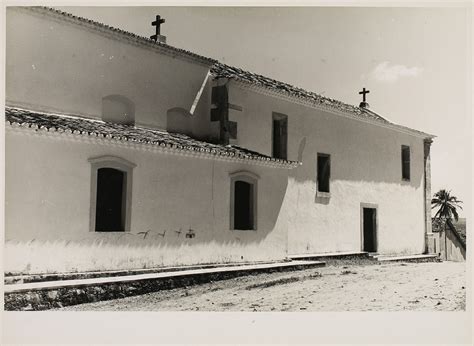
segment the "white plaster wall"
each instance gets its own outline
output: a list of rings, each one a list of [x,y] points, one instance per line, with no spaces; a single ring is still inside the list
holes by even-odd
[[[141,47],[109,37],[73,23],[68,23],[45,15],[10,7],[6,14],[6,97],[7,103],[26,107],[30,109],[52,111],[82,115],[90,117],[100,117],[102,109],[102,98],[108,95],[117,94],[125,96],[134,102],[136,124],[162,128],[167,128],[167,110],[177,107],[183,108],[189,111],[204,80],[209,68],[199,63],[161,54],[151,49]],[[196,109],[193,127],[199,136],[205,137],[208,131],[210,95],[206,88]]]
[[[280,260],[286,257],[287,225],[287,214],[283,204],[288,178],[288,170],[181,156],[86,142],[63,140],[37,135],[31,136],[6,130],[6,177],[5,272],[30,272],[120,269],[204,263]],[[89,232],[91,167],[87,159],[104,155],[115,155],[134,163],[131,211],[131,233],[101,233]],[[230,172],[248,170],[260,176],[258,183],[258,231],[230,231]],[[196,237],[188,240],[184,234],[191,228],[195,231]],[[148,231],[148,235],[138,234]]]
[[[243,89],[230,83],[229,102],[242,106],[243,112],[231,112],[231,120],[238,122],[238,138],[236,144],[271,156],[272,111],[288,115],[288,159],[301,160],[303,165],[291,171],[285,202],[289,207],[289,254],[358,251],[362,249],[361,238],[360,203],[370,203],[378,205],[378,253],[423,253],[424,246],[423,140],[417,137],[321,111]],[[331,155],[331,198],[320,198],[316,196],[316,160],[318,152]],[[403,182],[401,178],[401,145],[409,145],[411,149],[411,182]]]

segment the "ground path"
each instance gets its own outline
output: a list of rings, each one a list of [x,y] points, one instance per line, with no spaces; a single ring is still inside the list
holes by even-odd
[[[157,292],[134,297],[66,307],[58,310],[151,311],[329,311],[399,311],[408,310],[431,311],[437,310],[448,311],[465,309],[466,291],[466,263],[447,262],[439,263],[402,263],[360,264],[346,263],[338,261],[325,267],[293,272],[254,275],[189,287]]]

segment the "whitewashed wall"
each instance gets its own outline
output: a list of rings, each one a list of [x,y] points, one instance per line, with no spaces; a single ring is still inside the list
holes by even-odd
[[[350,251],[361,251],[360,203],[378,204],[378,252],[383,253],[423,253],[424,246],[423,140],[414,136],[317,110],[240,88],[234,83],[230,83],[229,102],[244,107],[242,112],[230,111],[231,120],[238,122],[238,137],[235,144],[266,154],[271,155],[272,111],[288,115],[288,151],[290,160],[301,160],[303,165],[291,171],[285,202],[289,207],[289,253],[293,254]],[[316,160],[318,152],[331,155],[331,198],[316,197]],[[401,178],[401,145],[409,145],[411,149],[411,182],[404,182]]]
[[[361,251],[360,203],[378,204],[378,244],[380,253],[421,253],[424,248],[423,140],[416,137],[241,89],[231,84],[229,102],[244,107],[242,112],[229,110],[230,120],[238,121],[238,138],[233,143],[271,156],[272,111],[288,115],[289,160],[302,160],[304,165],[292,171],[170,155],[113,146],[24,135],[6,131],[6,222],[5,271],[35,272],[140,268],[164,265],[270,260],[283,259],[288,254]],[[173,127],[187,129],[186,118],[170,121],[168,110],[175,108],[189,109],[208,71],[206,66],[178,58],[174,58],[112,39],[77,26],[23,11],[7,9],[6,102],[34,109],[100,117],[102,97],[112,94],[124,95],[135,103],[137,124],[162,128]],[[110,234],[89,232],[91,168],[87,159],[101,155],[116,155],[138,165],[134,170],[131,221],[131,232]],[[229,231],[230,173],[244,169],[260,175],[258,198],[258,227],[256,231]],[[204,138],[216,131],[216,124],[209,123],[210,81],[205,89],[191,124],[192,134]],[[331,195],[329,199],[316,197],[316,157],[318,152],[331,154]],[[407,183],[401,180],[400,145],[411,146],[411,181]],[[197,233],[194,239],[185,239],[184,235],[190,227]]]
[[[33,272],[138,268],[155,266],[248,261],[280,260],[286,258],[287,218],[286,212],[281,210],[287,186],[288,170],[258,166],[194,158],[84,142],[59,140],[40,136],[32,136],[6,131],[6,248],[5,271]],[[91,175],[91,165],[87,159],[103,155],[115,155],[134,163],[131,211],[131,233],[101,233],[89,231]],[[258,183],[258,231],[230,230],[230,181],[229,174],[241,170],[247,170],[260,176]],[[191,228],[195,231],[196,237],[188,240],[184,234]],[[138,233],[149,231],[146,238]]]

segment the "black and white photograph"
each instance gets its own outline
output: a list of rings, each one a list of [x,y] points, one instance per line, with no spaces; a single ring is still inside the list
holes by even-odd
[[[348,314],[403,313],[414,318],[423,312],[440,319],[451,315],[464,321],[452,335],[446,328],[441,343],[472,343],[470,241],[472,178],[472,2],[411,6],[350,5],[235,4],[85,3],[7,3],[4,7],[4,172],[3,315],[19,318],[98,316],[141,318],[177,313],[188,318],[231,316],[287,318],[292,315],[305,322],[328,313]],[[4,329],[10,344],[17,329]]]

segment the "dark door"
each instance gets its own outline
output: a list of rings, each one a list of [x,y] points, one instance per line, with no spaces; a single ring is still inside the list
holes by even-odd
[[[100,168],[97,173],[97,189],[96,212],[96,231],[124,231],[124,192],[124,184],[125,172],[111,168]]]
[[[247,230],[253,229],[252,200],[253,188],[252,184],[242,181],[236,181],[234,191],[234,229]]]
[[[377,229],[376,220],[376,208],[363,208],[363,251],[372,252],[377,252],[376,237],[376,227]]]

